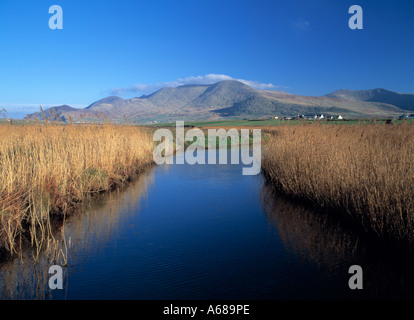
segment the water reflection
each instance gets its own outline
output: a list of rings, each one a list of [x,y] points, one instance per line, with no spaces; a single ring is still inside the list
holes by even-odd
[[[328,278],[335,279],[346,284],[350,276],[347,271],[351,265],[359,265],[363,268],[364,280],[364,289],[356,291],[348,289],[339,294],[339,298],[414,299],[414,278],[413,274],[414,260],[413,253],[404,248],[393,245],[389,247],[385,244],[355,229],[351,223],[335,216],[335,212],[329,212],[307,208],[300,204],[295,203],[277,194],[270,185],[265,183],[262,188],[261,195],[269,222],[278,229],[278,233],[286,248],[299,258],[316,265],[323,270]]]
[[[242,176],[241,165],[185,165],[159,166],[144,173],[124,191],[107,194],[81,210],[55,231],[50,251],[39,255],[37,261],[33,261],[34,251],[24,249],[22,256],[0,266],[0,297],[4,299],[184,299],[306,299],[413,298],[414,279],[412,273],[414,263],[411,255],[402,248],[388,250],[383,244],[373,241],[357,231],[349,224],[335,218],[335,214],[315,211],[281,198],[258,176]],[[64,290],[48,290],[48,270],[51,264],[69,264],[64,270]],[[364,290],[350,291],[348,268],[354,264],[362,266],[364,273]]]
[[[49,244],[44,251],[39,253],[29,246],[22,249],[18,257],[7,261],[3,261],[0,265],[0,298],[9,300],[24,299],[37,299],[41,300],[54,298],[65,299],[70,282],[70,275],[75,272],[74,266],[80,263],[88,257],[90,253],[97,254],[119,231],[119,225],[129,217],[125,215],[138,213],[141,201],[147,197],[149,188],[153,185],[154,177],[153,170],[149,169],[144,172],[131,184],[124,190],[118,190],[96,197],[92,203],[86,204],[66,220],[63,224],[55,225],[53,233],[48,240]],[[49,289],[48,282],[51,275],[48,272],[50,266],[55,264],[67,266],[63,268],[63,290],[57,290],[53,291]]]
[[[358,236],[342,226],[339,220],[333,219],[331,215],[321,212],[317,213],[302,205],[291,202],[274,192],[271,186],[265,184],[262,189],[262,195],[269,222],[275,226],[278,230],[279,235],[287,248],[293,253],[300,256],[305,259],[312,261],[333,271],[342,263],[349,260],[351,256],[357,260],[366,253],[358,240]]]

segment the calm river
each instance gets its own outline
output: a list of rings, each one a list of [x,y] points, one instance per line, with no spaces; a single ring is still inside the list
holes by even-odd
[[[183,165],[157,166],[146,171],[123,192],[113,192],[69,218],[64,225],[64,235],[57,236],[69,265],[63,268],[63,289],[51,291],[48,286],[48,267],[53,264],[45,253],[40,253],[36,263],[32,262],[33,252],[27,252],[20,258],[0,264],[0,294],[3,299],[230,299],[315,299],[414,298],[413,261],[407,254],[384,250],[377,244],[373,244],[323,214],[313,212],[277,197],[260,176],[242,176],[242,165]],[[350,266],[357,264],[363,268],[363,290],[351,290],[348,285]]]

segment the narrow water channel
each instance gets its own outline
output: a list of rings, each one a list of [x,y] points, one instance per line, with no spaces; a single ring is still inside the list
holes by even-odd
[[[65,252],[68,266],[64,268],[63,290],[50,290],[48,286],[48,268],[53,262],[42,252],[34,264],[31,253],[25,253],[22,257],[0,264],[0,294],[2,299],[184,299],[307,299],[414,298],[413,261],[406,253],[389,252],[374,244],[369,243],[349,228],[334,221],[327,215],[314,212],[285,200],[274,193],[261,176],[242,176],[242,165],[160,165],[146,171],[123,192],[113,192],[69,218],[64,225]],[[350,265],[361,265],[364,272],[364,289],[352,291],[348,285]]]

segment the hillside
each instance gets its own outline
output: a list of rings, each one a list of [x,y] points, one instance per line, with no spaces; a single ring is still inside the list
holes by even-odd
[[[377,88],[379,89],[364,90],[358,91],[346,90],[342,89],[334,92],[325,96],[345,100],[350,100],[382,103],[386,104],[393,105],[402,109],[410,111],[414,111],[414,94],[406,94],[394,92],[385,89]]]
[[[70,117],[75,119],[86,113],[93,117],[104,114],[114,120],[120,120],[126,118],[143,123],[182,120],[216,120],[226,118],[255,118],[277,116],[313,115],[322,113],[328,115],[341,115],[351,118],[370,117],[398,116],[403,113],[414,111],[414,94],[403,94],[381,89],[355,91],[342,89],[320,97],[294,95],[282,91],[266,90],[256,90],[240,82],[233,80],[227,80],[208,85],[187,85],[176,87],[165,87],[149,95],[128,99],[112,96],[96,101],[84,109],[77,109],[66,105],[54,108],[56,112],[35,113],[28,117],[32,117],[53,119],[58,118],[66,120]]]

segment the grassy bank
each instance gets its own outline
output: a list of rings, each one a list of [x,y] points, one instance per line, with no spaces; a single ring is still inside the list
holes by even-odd
[[[132,126],[100,125],[75,125],[41,124],[25,126],[18,126],[2,124],[0,128],[1,143],[0,150],[0,245],[3,251],[16,252],[23,239],[29,239],[32,245],[42,247],[46,235],[49,231],[51,217],[61,216],[71,211],[78,204],[98,193],[108,191],[127,182],[153,161],[152,154],[153,147],[152,134],[144,129]]]
[[[334,212],[345,213],[368,231],[373,232],[384,238],[414,240],[414,125],[405,123],[398,125],[338,126],[319,125],[285,126],[268,131],[270,139],[263,144],[263,154],[262,167],[266,176],[279,191],[293,198],[303,200],[320,207],[330,208]]]

